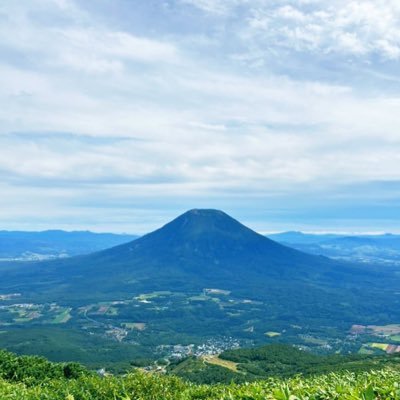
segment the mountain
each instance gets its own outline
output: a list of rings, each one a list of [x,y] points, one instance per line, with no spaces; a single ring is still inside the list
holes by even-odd
[[[20,290],[34,299],[38,294],[38,288],[48,290],[48,294],[54,293],[54,300],[67,299],[79,300],[108,298],[110,293],[121,295],[153,290],[168,290],[172,287],[179,290],[201,290],[208,287],[219,287],[245,295],[250,293],[259,298],[271,297],[265,293],[267,287],[269,293],[288,288],[306,296],[316,296],[323,285],[324,289],[355,285],[359,286],[364,280],[376,279],[372,272],[358,269],[350,265],[333,261],[327,258],[310,255],[275,242],[251,230],[223,212],[216,210],[195,210],[187,212],[161,228],[136,240],[112,248],[88,255],[59,260],[23,265],[10,271],[6,268],[2,283],[4,289],[9,281],[14,290],[18,279]]]
[[[14,351],[39,353],[57,361],[72,359],[88,363],[115,363],[143,357],[171,357],[222,351],[237,346],[277,342],[295,343],[319,352],[359,350],[367,338],[348,336],[352,325],[374,326],[396,324],[400,321],[399,276],[395,270],[354,265],[304,253],[278,243],[254,232],[223,212],[216,210],[191,210],[157,230],[133,241],[88,255],[42,262],[0,264],[0,313],[1,338],[7,348]]]
[[[238,281],[242,283],[242,277],[257,274],[280,277],[285,274],[306,276],[318,269],[320,264],[331,265],[330,261],[305,254],[275,242],[251,230],[223,212],[216,210],[191,210],[180,216],[160,229],[132,242],[98,253],[87,258],[88,263],[96,259],[96,263],[106,260],[111,264],[128,266],[138,274],[144,265],[146,276],[153,267],[158,276],[171,273],[196,275],[200,278],[215,279],[219,276],[230,279],[226,283],[231,284]]]
[[[289,243],[294,244],[292,243],[301,244],[314,244],[322,242],[329,240],[343,237],[343,235],[335,234],[315,234],[305,233],[298,231],[288,231],[284,232],[272,234],[268,234],[267,237],[280,243]]]
[[[39,232],[9,231],[0,231],[0,260],[4,261],[15,260],[40,260],[74,256],[82,254],[87,254],[134,240],[138,236],[121,234],[121,235],[106,233],[95,233],[87,231],[78,231],[68,232],[60,230],[50,230]]]
[[[319,255],[323,255],[331,258],[355,262],[391,265],[400,265],[400,236],[391,234],[373,235],[358,235],[318,234],[307,234],[300,232],[283,232],[283,233],[268,235],[269,238],[277,241],[282,244],[286,245],[311,254]]]
[[[131,242],[89,255],[69,259],[38,263],[34,267],[22,268],[18,269],[18,279],[23,282],[25,274],[40,277],[40,287],[44,288],[50,283],[49,292],[53,291],[63,298],[72,297],[76,299],[75,292],[89,285],[96,291],[85,291],[84,297],[96,299],[104,293],[134,293],[140,290],[165,290],[173,287],[185,290],[194,290],[221,285],[228,290],[233,290],[246,293],[250,292],[263,296],[265,285],[269,286],[277,280],[282,288],[289,282],[295,281],[298,289],[312,281],[314,285],[319,281],[329,285],[339,285],[345,276],[350,280],[357,274],[356,270],[323,257],[310,255],[277,243],[251,230],[223,212],[216,210],[195,210],[189,211],[157,230]],[[25,288],[35,288],[35,282],[29,279],[29,283]]]

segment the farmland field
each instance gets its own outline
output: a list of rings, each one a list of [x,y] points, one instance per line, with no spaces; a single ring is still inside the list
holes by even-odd
[[[252,346],[267,343],[293,343],[307,350],[318,353],[343,352],[379,353],[384,351],[383,345],[371,346],[371,335],[381,335],[383,330],[389,334],[400,328],[396,323],[368,328],[368,334],[364,334],[365,328],[355,328],[345,324],[339,328],[320,329],[323,321],[307,326],[287,322],[283,311],[274,312],[274,318],[265,319],[265,309],[272,310],[268,302],[226,291],[222,289],[205,289],[197,292],[169,291],[140,292],[129,297],[112,298],[94,303],[72,305],[52,303],[39,304],[24,302],[23,296],[14,297],[4,292],[0,315],[0,323],[3,347],[19,352],[37,353],[45,355],[52,359],[59,360],[60,354],[66,360],[76,359],[89,364],[100,366],[104,365],[103,357],[97,351],[90,354],[83,349],[92,347],[92,343],[98,343],[102,349],[110,347],[120,352],[117,364],[112,360],[106,363],[111,365],[127,365],[131,360],[145,357],[156,358],[168,357],[173,354],[183,357],[194,352],[199,354],[216,353],[232,346]],[[59,341],[53,341],[49,338],[53,331],[48,327],[62,325],[64,330],[63,339]],[[387,338],[385,349],[393,349],[396,342],[396,334],[394,339]],[[61,351],[64,339],[68,341],[69,352]],[[40,332],[36,343],[31,341],[32,332]],[[52,341],[51,353],[46,342]],[[199,318],[199,314],[205,317],[206,324]],[[20,344],[12,339],[19,337]],[[130,351],[126,351],[126,346],[130,346]]]
[[[146,324],[144,323],[123,323],[122,325],[126,328],[131,330],[135,330],[142,331],[146,329]]]
[[[72,308],[67,308],[59,314],[53,319],[52,323],[55,324],[62,324],[68,322],[71,318],[70,311],[71,313]]]
[[[211,355],[209,356],[205,356],[202,358],[206,363],[215,365],[226,368],[235,372],[238,372],[237,365],[238,364],[228,360],[224,360],[215,355]]]
[[[270,338],[278,337],[281,336],[281,333],[279,332],[268,331],[270,332],[266,332],[265,335]]]

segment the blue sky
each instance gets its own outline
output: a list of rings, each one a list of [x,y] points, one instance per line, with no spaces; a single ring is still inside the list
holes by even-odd
[[[400,3],[396,0],[90,0],[3,0],[0,5],[0,229],[41,229],[54,228],[143,233],[159,226],[188,208],[221,208],[256,229],[265,232],[288,230],[358,232],[400,231]]]

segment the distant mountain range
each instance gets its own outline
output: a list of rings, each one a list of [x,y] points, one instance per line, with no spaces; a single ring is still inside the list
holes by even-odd
[[[138,235],[127,234],[95,233],[88,231],[76,231],[48,230],[43,232],[15,231],[0,231],[0,261],[37,261],[69,257],[93,253],[138,239]],[[400,265],[400,235],[389,234],[377,235],[352,235],[330,234],[311,234],[293,231],[279,233],[265,236],[279,243],[304,252],[316,255],[321,255],[336,259],[354,262]]]
[[[82,254],[86,254],[94,252],[118,245],[133,240],[139,236],[121,234],[121,235],[106,233],[96,233],[85,231],[78,231],[68,232],[60,230],[50,230],[39,232],[9,231],[0,231],[0,260],[40,260],[74,256]]]
[[[389,234],[375,235],[349,235],[327,234],[308,234],[300,232],[285,232],[277,234],[266,235],[271,239],[283,244],[311,254],[322,255],[332,258],[356,262],[367,263],[400,265],[400,235]]]
[[[305,253],[278,243],[255,232],[221,211],[215,210],[191,210],[157,230],[133,241],[87,255],[32,263],[4,263],[0,265],[0,299],[5,305],[0,311],[1,338],[6,347],[14,351],[35,351],[57,360],[73,357],[83,362],[105,360],[126,360],[132,353],[150,356],[167,352],[185,354],[189,345],[200,346],[208,340],[218,339],[204,346],[214,351],[229,348],[230,343],[264,343],[270,341],[283,341],[316,348],[320,351],[346,351],[362,345],[353,337],[347,339],[351,327],[356,324],[371,325],[393,324],[400,322],[399,276],[395,268],[384,268],[343,262]],[[101,352],[99,348],[109,348],[108,352]],[[110,348],[110,339],[116,343]],[[179,351],[172,347],[179,344]]]

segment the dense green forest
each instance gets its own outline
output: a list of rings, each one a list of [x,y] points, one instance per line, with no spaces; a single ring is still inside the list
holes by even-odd
[[[88,370],[77,363],[52,363],[41,357],[33,356],[18,356],[5,351],[0,351],[0,398],[5,400],[9,399],[28,400],[48,399],[55,400],[131,400],[135,399],[146,400],[166,399],[183,400],[231,399],[253,400],[261,399],[290,400],[323,400],[340,399],[347,400],[400,399],[400,371],[396,366],[397,359],[389,357],[376,357],[373,371],[361,371],[372,367],[371,357],[329,358],[316,356],[293,352],[293,368],[303,365],[306,369],[314,362],[316,372],[336,368],[339,372],[312,374],[306,377],[298,375],[288,378],[282,377],[279,371],[272,377],[241,383],[197,384],[175,376],[147,372],[137,369],[127,374],[117,376],[100,374]],[[279,365],[280,360],[289,366],[290,346],[273,346],[250,350],[240,350],[225,353],[223,357],[237,360],[244,363],[265,361],[267,357],[271,357],[271,364]],[[355,362],[358,366],[351,371],[344,368]]]

